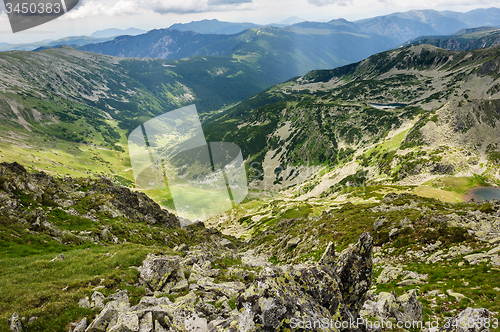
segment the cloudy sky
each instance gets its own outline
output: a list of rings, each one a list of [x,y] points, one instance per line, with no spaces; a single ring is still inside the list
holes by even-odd
[[[205,19],[215,19],[233,22],[251,22],[261,24],[280,22],[290,17],[295,16],[305,20],[318,21],[326,21],[342,17],[348,20],[354,20],[386,14],[397,11],[407,11],[413,9],[451,10],[464,12],[477,8],[500,7],[500,0],[425,0],[410,2],[406,0],[80,0],[78,6],[63,16],[53,21],[27,31],[13,34],[2,1],[0,7],[0,42],[15,43],[29,42],[78,35],[89,35],[95,31],[107,28],[125,28],[134,27],[146,30],[157,28],[165,28],[175,23],[183,23]]]

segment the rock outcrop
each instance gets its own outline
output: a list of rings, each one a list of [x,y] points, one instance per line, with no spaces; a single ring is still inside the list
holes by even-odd
[[[484,308],[474,309],[469,307],[448,321],[444,326],[439,329],[439,332],[487,332],[493,325],[491,318],[493,318],[493,313]]]
[[[170,227],[179,227],[180,224],[176,216],[163,209],[143,193],[135,192],[123,187],[115,186],[110,180],[103,178],[69,178],[57,179],[43,172],[35,173],[28,173],[24,167],[16,163],[0,163],[0,187],[3,191],[0,195],[0,215],[22,222],[38,223],[42,228],[45,217],[40,211],[28,211],[24,208],[26,204],[42,204],[67,209],[85,200],[94,203],[95,207],[89,207],[106,214],[109,218],[124,217],[135,222],[146,222],[150,224],[160,224]],[[90,219],[97,218],[91,213],[87,213],[84,217]],[[75,210],[73,213],[78,214]]]
[[[14,313],[11,318],[10,321],[10,331],[15,332],[22,332],[23,330],[21,322],[17,313]]]
[[[335,264],[334,271],[335,276],[339,284],[344,303],[350,308],[353,313],[358,312],[362,303],[364,295],[370,288],[373,275],[372,270],[373,266],[372,257],[373,240],[370,233],[363,233],[359,238],[355,244],[351,245],[341,253]]]
[[[144,297],[138,305],[131,307],[125,292],[117,293],[116,299],[108,298],[103,310],[89,326],[86,332],[123,331],[160,331],[164,330],[185,331],[275,331],[282,330],[299,331],[300,326],[322,321],[336,322],[353,321],[359,316],[359,312],[372,281],[372,264],[371,259],[372,239],[369,233],[363,233],[357,242],[346,249],[336,258],[333,243],[328,247],[319,263],[314,265],[289,265],[276,267],[266,264],[257,264],[251,263],[260,260],[249,253],[244,254],[246,264],[260,270],[259,276],[252,282],[246,283],[240,281],[214,282],[214,277],[219,275],[220,271],[210,268],[213,260],[227,254],[227,241],[221,241],[209,252],[194,248],[183,258],[171,256],[148,255],[139,269],[140,278],[150,289],[158,294],[167,294],[175,290],[176,285],[182,282],[186,283],[185,291],[189,286],[189,293],[179,297],[173,303],[166,297]],[[235,310],[231,309],[227,302],[231,298],[235,299]],[[234,266],[227,275],[239,276]],[[184,278],[184,273],[189,274],[189,284]],[[257,275],[256,271],[249,274]]]
[[[411,290],[398,297],[394,292],[382,292],[378,295],[372,294],[373,298],[369,299],[364,302],[362,311],[360,313],[365,320],[372,318],[379,321],[384,321],[391,320],[397,322],[414,324],[414,322],[422,322],[423,318],[423,306],[418,300],[417,294],[416,290]]]

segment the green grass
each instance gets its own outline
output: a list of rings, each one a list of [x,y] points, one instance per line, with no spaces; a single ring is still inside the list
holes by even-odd
[[[435,188],[439,188],[444,190],[454,192],[463,195],[469,190],[475,187],[482,186],[488,186],[490,185],[485,177],[479,175],[475,175],[472,177],[458,177],[448,176],[433,180],[424,184],[431,186]]]
[[[147,253],[169,251],[169,247],[149,247],[138,244],[124,244],[105,247],[97,245],[69,246],[54,244],[44,249],[43,252],[26,254],[25,250],[20,246],[13,246],[9,255],[2,255],[0,259],[0,273],[3,281],[0,285],[0,320],[5,321],[15,312],[28,319],[33,316],[39,317],[33,325],[29,327],[28,331],[68,331],[70,322],[79,320],[84,317],[91,318],[95,317],[99,310],[82,309],[78,307],[78,300],[83,297],[92,295],[92,288],[99,286],[106,286],[105,290],[100,290],[105,295],[109,295],[119,289],[127,289],[132,304],[137,303],[144,291],[144,287],[136,287],[138,271],[130,267],[140,266]],[[63,251],[65,259],[64,263],[49,261]],[[0,324],[0,331],[7,331],[7,324]],[[108,254],[116,254],[110,258],[104,255]],[[25,246],[35,246],[34,242]]]

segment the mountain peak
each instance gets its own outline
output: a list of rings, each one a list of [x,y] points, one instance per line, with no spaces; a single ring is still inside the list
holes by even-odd
[[[486,26],[482,26],[484,27],[470,28],[462,29],[453,34],[455,36],[459,36],[464,35],[481,32],[488,32],[493,31],[500,30],[500,29],[496,27]]]
[[[91,36],[91,37],[98,38],[104,38],[117,36],[122,35],[137,35],[145,33],[146,31],[132,27],[131,28],[125,29],[110,28],[102,30],[95,31]]]

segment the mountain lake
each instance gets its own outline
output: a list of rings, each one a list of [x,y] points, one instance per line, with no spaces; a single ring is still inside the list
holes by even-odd
[[[372,103],[368,103],[369,106],[379,109],[387,109],[398,108],[407,106],[407,104],[399,103],[382,104]]]
[[[466,200],[474,199],[474,201],[479,201],[496,199],[500,199],[500,188],[496,187],[478,187],[472,189],[467,192],[466,196]]]

